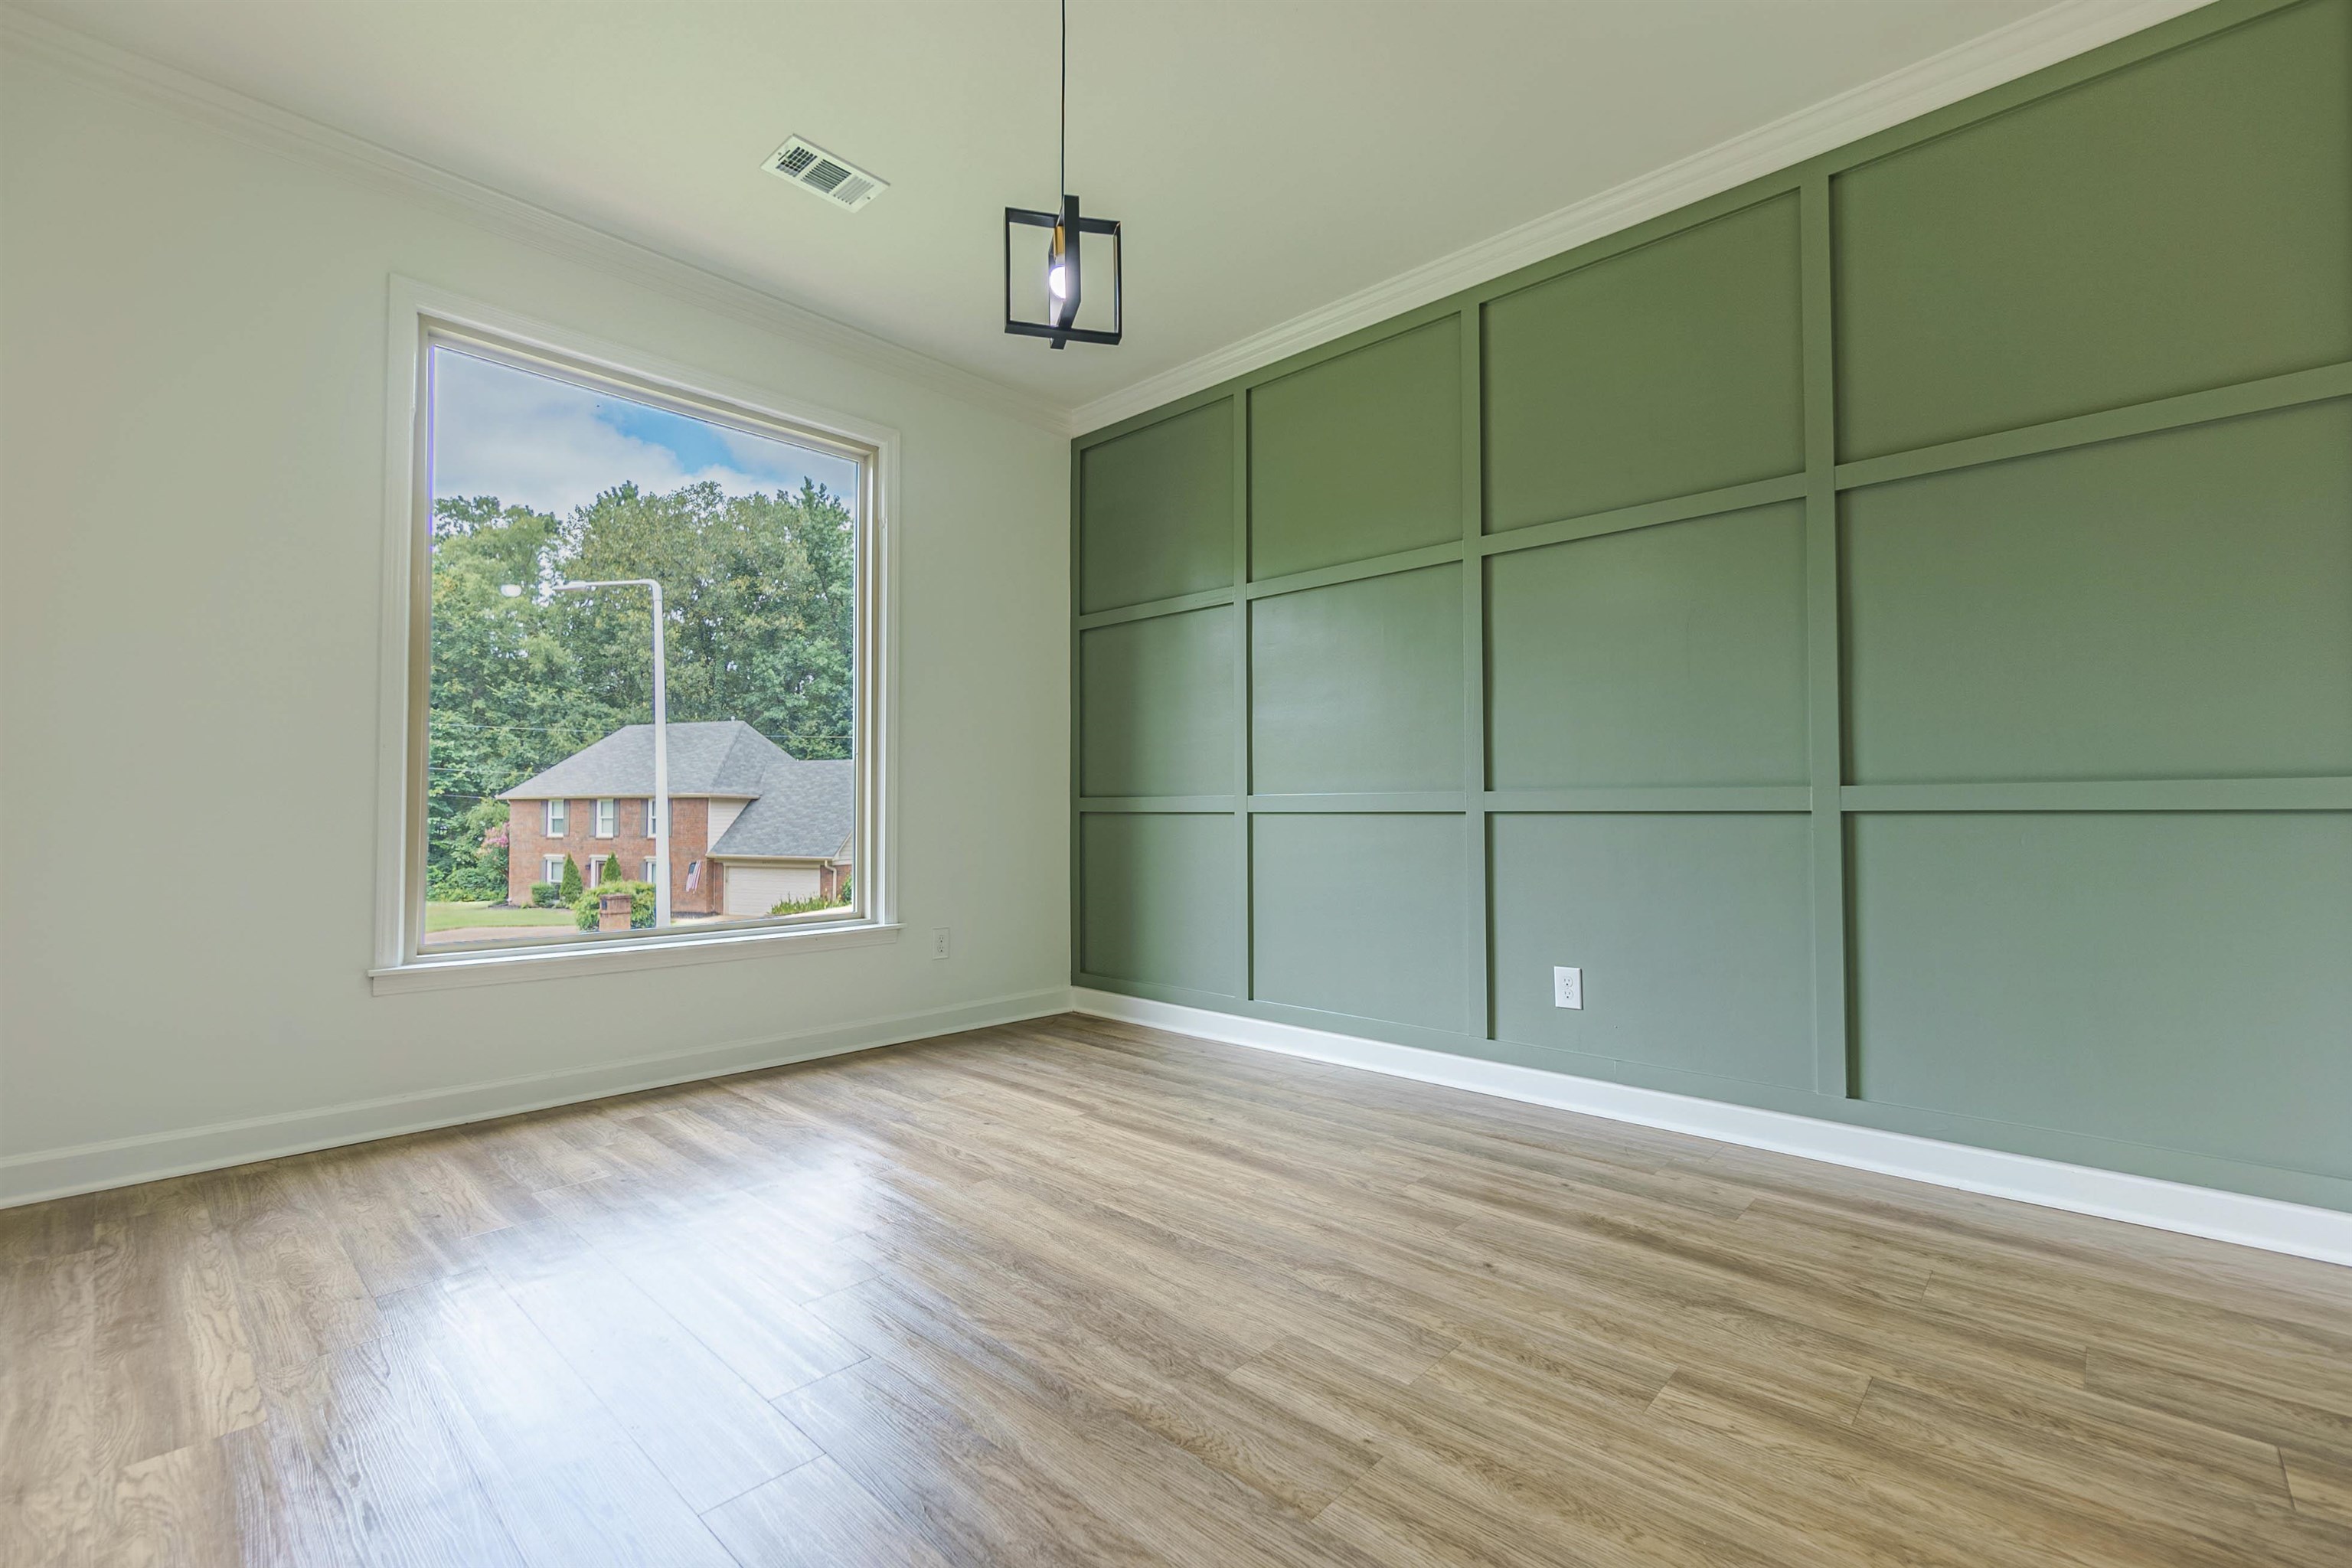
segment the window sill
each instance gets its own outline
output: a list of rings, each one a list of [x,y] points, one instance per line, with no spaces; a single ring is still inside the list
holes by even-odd
[[[476,952],[419,959],[404,964],[368,972],[373,994],[379,995],[589,975],[897,942],[901,927],[896,924],[864,922],[802,931],[766,930],[698,937],[677,937],[569,949],[541,949],[520,952]]]

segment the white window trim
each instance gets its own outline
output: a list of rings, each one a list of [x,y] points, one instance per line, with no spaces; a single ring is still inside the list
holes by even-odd
[[[386,492],[383,549],[375,947],[370,973],[376,994],[578,975],[896,941],[898,931],[893,823],[898,789],[895,507],[900,481],[902,439],[895,429],[803,402],[770,387],[728,378],[394,275],[391,279],[386,363]],[[539,948],[421,952],[425,855],[422,812],[430,603],[427,404],[422,390],[429,341],[436,336],[484,339],[490,355],[525,363],[540,356],[576,378],[607,377],[632,395],[704,417],[735,416],[751,428],[772,424],[848,448],[862,459],[856,594],[859,759],[856,809],[860,906],[850,918],[820,925],[743,923],[718,932],[622,933]]]
[[[567,837],[569,817],[568,800],[551,798],[542,802],[544,836],[552,838]]]
[[[597,798],[593,804],[593,837],[598,838],[613,838],[618,837],[618,800],[614,798]]]
[[[562,871],[564,857],[542,855],[541,882],[560,885],[562,879]]]
[[[586,886],[592,889],[603,884],[604,868],[611,863],[612,858],[605,855],[591,855],[586,872]]]

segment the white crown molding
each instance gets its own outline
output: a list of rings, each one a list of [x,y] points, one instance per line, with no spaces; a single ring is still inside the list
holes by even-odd
[[[1075,408],[1070,418],[1074,435],[1096,430],[1777,171],[2199,8],[2209,0],[2062,0],[2049,8],[1568,206],[1487,238]]]
[[[672,298],[1063,435],[1068,433],[1067,406],[897,343],[635,238],[559,213],[15,8],[0,5],[0,47],[177,113],[187,120],[274,153],[296,158],[362,184],[415,201],[485,229]]]
[[[2236,1193],[1470,1058],[1074,986],[1075,1011],[1240,1046],[1650,1127],[2001,1198],[2352,1267],[2352,1214]]]
[[[0,45],[167,108],[219,132],[412,199],[517,240],[667,295],[1064,435],[1089,432],[1730,188],[2200,7],[2209,0],[2062,0],[2045,10],[1581,201],[1486,239],[1074,408],[910,349],[644,242],[521,200],[483,184],[9,6],[0,5]]]

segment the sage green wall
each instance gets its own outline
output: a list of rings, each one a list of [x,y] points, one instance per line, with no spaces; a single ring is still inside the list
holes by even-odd
[[[2352,0],[2232,0],[1076,442],[1076,980],[1108,990],[2352,1210]],[[1584,969],[1585,1008],[1551,1006],[1553,965]]]

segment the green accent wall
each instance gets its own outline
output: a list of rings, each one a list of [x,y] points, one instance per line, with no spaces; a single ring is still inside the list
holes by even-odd
[[[1462,461],[1459,319],[1449,316],[1253,389],[1249,398],[1251,574],[1269,578],[1449,541],[1457,535]]]
[[[1489,528],[1500,531],[1801,471],[1803,467],[1803,375],[1798,195],[1787,192],[1485,302],[1486,479]]]
[[[2352,1210],[2352,0],[2230,0],[1078,440],[1074,452],[1075,979],[1097,987],[1481,1058]],[[1551,969],[1582,968],[1586,1007],[1552,1006]]]
[[[1461,565],[1450,563],[1264,598],[1251,604],[1252,789],[1262,795],[1441,790],[1460,787],[1463,718]]]
[[[1134,796],[1231,794],[1234,786],[1232,733],[1236,719],[1234,611],[1229,605],[1129,621],[1092,629],[1080,635],[1080,662],[1086,672],[1080,718],[1080,784],[1087,795]]]
[[[1804,506],[1785,503],[1630,530],[1493,556],[1487,563],[1487,725],[1493,789],[1808,784]]]

